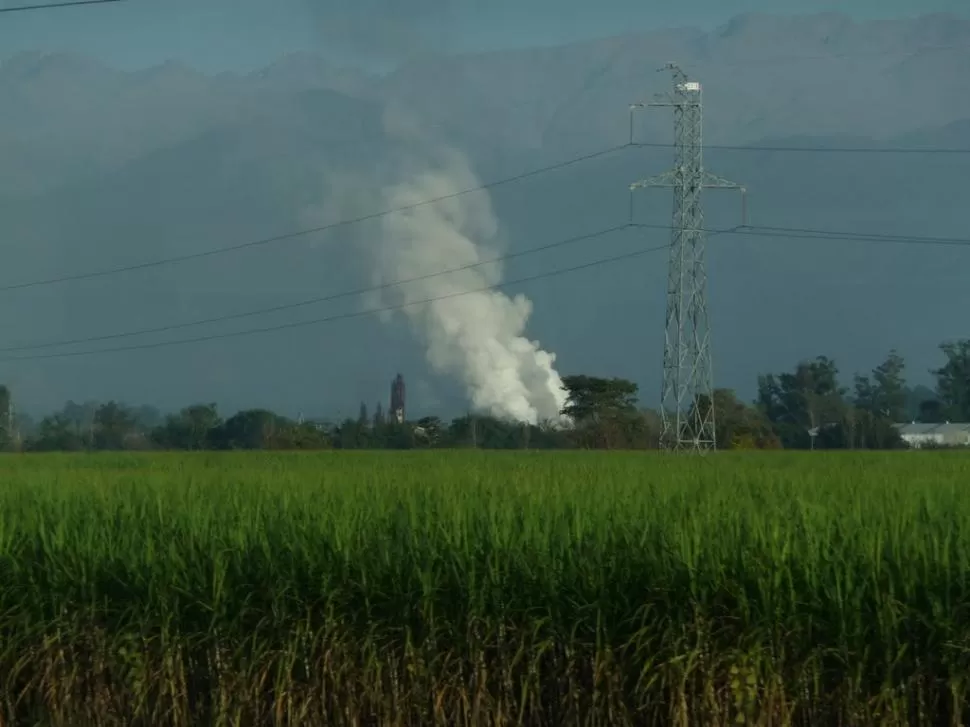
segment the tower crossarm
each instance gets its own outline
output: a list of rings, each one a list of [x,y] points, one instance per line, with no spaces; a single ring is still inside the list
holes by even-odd
[[[671,169],[654,176],[633,183],[629,185],[630,195],[630,223],[633,223],[633,194],[640,189],[649,188],[676,188],[683,183],[683,170]],[[747,188],[742,185],[711,173],[704,170],[703,179],[701,186],[706,189],[716,189],[735,190],[739,191],[741,199],[741,222],[739,227],[745,227],[747,223]]]
[[[675,187],[678,183],[678,170],[671,169],[654,176],[635,182],[630,185],[630,191],[633,192],[639,189],[655,187]]]
[[[716,175],[705,170],[704,172],[703,185],[706,188],[738,189],[745,192],[745,187],[739,184]]]

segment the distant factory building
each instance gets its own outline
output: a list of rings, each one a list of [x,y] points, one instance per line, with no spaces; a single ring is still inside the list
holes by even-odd
[[[912,422],[896,425],[902,439],[912,448],[920,448],[924,446],[947,447],[970,447],[970,423],[955,423],[949,422],[933,424],[929,423]]]
[[[406,391],[404,379],[399,372],[396,377],[392,382],[391,387],[389,414],[392,420],[402,425],[406,420]]]

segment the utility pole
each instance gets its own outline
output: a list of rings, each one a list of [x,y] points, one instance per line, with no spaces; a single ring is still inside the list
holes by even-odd
[[[702,126],[703,116],[701,83],[690,80],[676,64],[669,64],[660,71],[672,71],[674,92],[661,95],[656,102],[631,105],[631,130],[633,110],[645,107],[672,107],[674,111],[674,167],[659,175],[631,184],[631,194],[639,188],[672,188],[674,200],[668,277],[661,405],[662,432],[661,447],[666,450],[708,451],[716,449],[716,428],[713,395],[713,373],[707,299],[707,278],[705,262],[705,233],[701,193],[704,188],[735,189],[742,193],[742,227],[745,223],[745,187],[704,171],[702,155]],[[702,396],[708,403],[707,407],[698,406]]]

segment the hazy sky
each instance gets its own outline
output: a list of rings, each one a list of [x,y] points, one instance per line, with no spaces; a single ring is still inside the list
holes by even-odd
[[[861,18],[910,16],[933,12],[967,13],[967,0],[847,0],[825,3],[814,0],[684,0],[663,3],[638,0],[328,0],[127,0],[119,4],[18,13],[0,14],[0,58],[22,50],[79,50],[123,67],[143,67],[174,58],[207,70],[247,70],[263,65],[290,51],[328,49],[343,57],[366,55],[383,49],[393,56],[426,49],[481,49],[548,44],[638,30],[690,25],[713,27],[742,12],[807,13],[836,10]],[[0,0],[0,7],[22,4],[22,0]]]
[[[2,125],[4,197],[0,194],[0,237],[14,244],[0,277],[11,283],[137,263],[198,248],[209,249],[308,227],[307,208],[326,207],[333,188],[377,208],[384,156],[399,153],[399,141],[385,137],[379,102],[331,93],[284,93],[278,107],[247,110],[260,84],[199,84],[176,73],[156,77],[142,95],[131,88],[131,79],[93,72],[77,75],[4,74]],[[25,50],[79,52],[127,69],[174,60],[208,71],[254,69],[295,51],[317,51],[347,60],[378,59],[385,66],[413,54],[544,45],[680,26],[714,29],[745,11],[805,14],[833,9],[808,0],[332,0],[128,0],[110,5],[0,14],[0,58]],[[966,286],[958,280],[963,250],[909,247],[882,257],[850,246],[767,245],[762,237],[731,249],[711,244],[717,381],[750,396],[757,372],[787,370],[803,356],[833,355],[846,373],[873,367],[892,345],[901,348],[919,382],[938,361],[936,343],[965,332]],[[215,400],[227,411],[246,406],[355,414],[358,402],[385,399],[388,382],[400,368],[426,405],[465,407],[460,385],[431,374],[409,329],[372,319],[322,329],[123,354],[0,364],[0,382],[11,385],[25,410],[49,411],[68,398],[145,402],[167,407]],[[970,116],[970,25],[937,20],[884,34],[902,56],[800,64],[777,75],[785,84],[752,84],[737,70],[710,68],[709,130],[740,142],[812,133],[844,147],[840,134],[898,141],[899,134],[921,130],[917,145],[965,147]],[[558,54],[562,67],[513,58],[506,64],[466,64],[475,84],[436,84],[441,69],[422,67],[388,83],[388,95],[408,97],[421,118],[442,119],[448,135],[491,180],[617,143],[626,131],[622,108],[645,89],[636,64],[654,61],[645,42],[610,79],[583,50]],[[16,344],[105,335],[283,304],[371,282],[369,265],[348,246],[357,239],[346,230],[347,256],[337,258],[315,242],[263,250],[3,296],[0,330]],[[821,155],[725,156],[710,161],[716,172],[750,185],[752,223],[947,236],[963,235],[968,155],[858,157]],[[635,378],[653,403],[660,379],[665,262],[659,257],[525,290],[537,307],[528,333],[557,352],[564,371]],[[523,249],[625,221],[628,181],[668,167],[669,156],[660,155],[545,177],[490,193],[512,249]],[[827,0],[858,20],[911,17],[928,12],[970,13],[969,0]],[[608,254],[577,245],[570,259],[530,259],[509,266],[510,279]],[[639,310],[650,335],[630,337],[623,320]],[[759,30],[751,37],[772,55],[785,39]],[[657,195],[650,215],[669,221],[669,202]],[[360,192],[337,177],[347,166],[366,188]],[[53,191],[25,200],[32,183]],[[927,42],[958,46],[920,53]],[[497,112],[482,114],[481,98]]]

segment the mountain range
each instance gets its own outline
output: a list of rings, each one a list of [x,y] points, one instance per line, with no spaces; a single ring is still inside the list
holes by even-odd
[[[707,150],[706,167],[749,188],[751,225],[966,238],[970,153],[867,153],[873,147],[970,149],[970,22],[941,14],[912,20],[856,22],[838,13],[796,17],[741,15],[712,32],[677,28],[551,48],[415,58],[382,77],[332,65],[310,54],[293,54],[256,73],[207,75],[175,62],[136,72],[120,72],[89,58],[57,53],[20,54],[0,63],[0,237],[6,246],[0,288],[238,244],[334,222],[348,194],[359,212],[378,212],[386,159],[414,150],[398,128],[418,128],[423,141],[460,150],[485,183],[623,144],[630,139],[628,105],[670,90],[670,76],[655,71],[671,60],[705,85],[705,140],[712,145],[782,146],[788,151]],[[970,251],[944,245],[869,243],[739,234],[712,236],[708,250],[717,383],[750,395],[757,373],[791,368],[799,358],[825,353],[840,362],[846,374],[875,366],[893,346],[910,359],[915,383],[927,383],[940,340],[967,335],[968,288],[962,271]],[[355,413],[359,401],[383,400],[391,377],[400,369],[410,381],[414,408],[458,410],[466,404],[461,386],[433,374],[405,324],[354,316],[342,321],[267,334],[96,356],[3,362],[21,352],[0,352],[0,374],[27,408],[50,409],[68,399],[113,398],[170,408],[194,401],[218,401],[223,407],[265,406],[288,412]],[[109,334],[288,303],[367,285],[373,274],[360,246],[381,230],[376,220],[220,255],[55,285],[0,290],[0,348]],[[563,371],[632,377],[653,404],[660,374],[666,260],[662,252],[516,287],[535,303],[528,334],[556,353]],[[629,183],[670,166],[670,148],[630,148],[488,189],[507,249],[512,253],[627,222]],[[505,278],[514,279],[665,243],[668,232],[631,230],[509,261]],[[203,335],[356,312],[361,304],[352,298],[264,316],[91,345],[113,346]],[[635,139],[664,145],[673,139],[670,109],[650,109],[636,115]],[[637,220],[662,226],[670,223],[670,192],[649,191],[637,197]],[[737,198],[713,191],[707,196],[710,227],[736,225]]]

